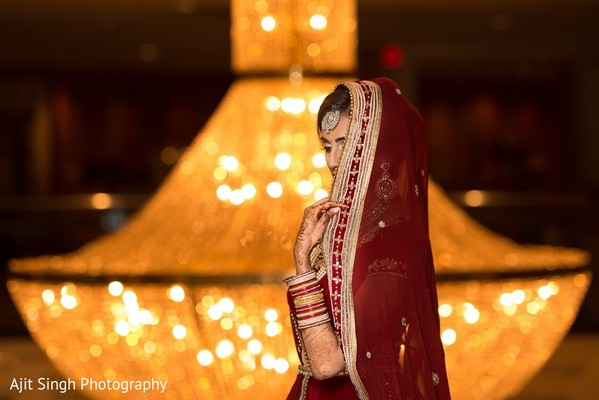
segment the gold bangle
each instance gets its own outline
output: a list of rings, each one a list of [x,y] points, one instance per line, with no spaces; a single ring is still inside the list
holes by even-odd
[[[319,293],[299,297],[295,299],[294,300],[294,304],[297,306],[305,305],[308,304],[315,303],[323,299],[324,297],[323,293],[319,291]]]

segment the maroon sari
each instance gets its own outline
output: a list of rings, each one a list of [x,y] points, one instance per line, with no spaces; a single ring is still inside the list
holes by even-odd
[[[450,399],[443,349],[439,335],[438,305],[432,256],[428,233],[427,188],[428,177],[427,156],[422,117],[403,97],[393,81],[382,78],[374,80],[344,83],[349,89],[352,101],[352,112],[349,130],[331,194],[332,199],[350,206],[349,210],[337,214],[329,223],[323,239],[323,249],[326,271],[320,271],[330,313],[343,350],[348,375],[318,382],[305,373],[299,375],[287,399]],[[296,331],[296,336],[300,358],[305,366],[306,358]]]

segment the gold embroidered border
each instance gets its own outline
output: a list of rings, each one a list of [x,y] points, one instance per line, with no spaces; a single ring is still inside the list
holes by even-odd
[[[374,83],[369,81],[344,83],[349,88],[352,101],[352,117],[344,151],[340,160],[335,183],[331,196],[333,200],[352,204],[349,211],[345,216],[342,212],[330,223],[325,234],[325,241],[328,245],[324,249],[327,262],[327,271],[330,277],[329,283],[333,301],[337,297],[333,294],[340,294],[339,315],[333,312],[336,329],[340,336],[349,375],[361,400],[368,399],[368,395],[358,373],[356,365],[357,355],[357,339],[355,333],[355,321],[352,284],[353,266],[362,214],[377,145],[382,107],[382,96],[380,87]],[[333,239],[338,239],[342,245],[341,252]],[[340,285],[333,280],[339,279],[339,264],[343,266],[340,270]],[[340,227],[344,222],[346,227]]]

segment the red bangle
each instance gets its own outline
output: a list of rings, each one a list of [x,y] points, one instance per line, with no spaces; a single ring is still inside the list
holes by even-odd
[[[307,281],[316,278],[316,273],[313,269],[304,273],[286,278],[283,282],[287,284],[287,286],[293,286]]]

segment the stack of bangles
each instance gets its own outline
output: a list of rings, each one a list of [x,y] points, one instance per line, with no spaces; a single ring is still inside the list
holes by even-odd
[[[295,315],[299,329],[305,329],[326,323],[331,320],[326,307],[323,291],[316,277],[316,271],[313,270],[308,272],[285,279],[284,281],[287,285],[295,307]]]

